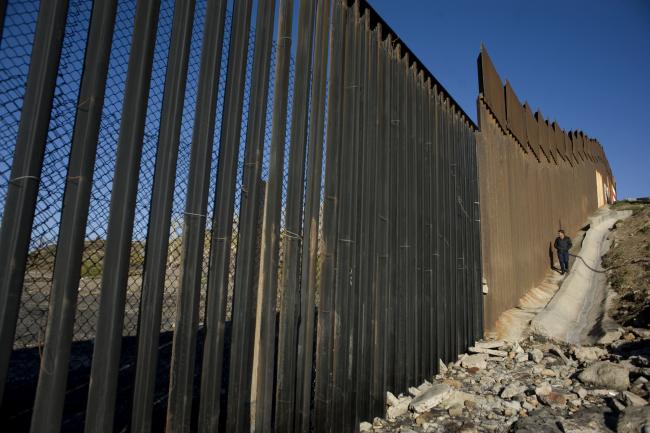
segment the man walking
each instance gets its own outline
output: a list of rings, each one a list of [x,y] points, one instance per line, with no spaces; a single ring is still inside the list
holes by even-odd
[[[555,239],[554,246],[557,252],[558,259],[560,263],[560,273],[563,274],[568,271],[569,257],[569,250],[571,249],[572,245],[571,239],[565,234],[564,230],[558,230],[558,237]]]

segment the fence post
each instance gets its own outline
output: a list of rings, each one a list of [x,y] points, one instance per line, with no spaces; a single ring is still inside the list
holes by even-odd
[[[34,433],[60,431],[68,371],[74,321],[77,301],[86,226],[99,132],[117,3],[116,0],[95,3],[93,7],[85,56],[85,64],[79,94],[66,183],[54,267],[47,326],[30,429]]]
[[[329,79],[326,154],[326,162],[324,184],[323,223],[323,243],[319,306],[318,310],[315,401],[315,428],[318,433],[328,433],[332,425],[333,363],[333,339],[335,315],[334,310],[337,245],[336,233],[338,228],[339,190],[339,176],[341,152],[341,133],[345,54],[346,10],[340,1],[334,1],[332,19]]]
[[[22,291],[31,232],[39,186],[39,182],[46,142],[68,8],[68,0],[43,0],[40,5],[26,86],[11,173],[8,183],[5,205],[0,233],[0,319],[0,400],[1,402],[14,339],[17,319]]]
[[[176,5],[174,10],[160,122],[157,154],[152,190],[149,222],[146,240],[146,248],[138,324],[137,362],[136,366],[132,416],[132,431],[145,433],[151,431],[151,417],[156,376],[163,295],[165,283],[169,241],[169,234],[183,110],[194,12],[195,0],[188,0]]]
[[[239,214],[239,226],[232,313],[232,336],[229,374],[228,409],[227,428],[229,432],[245,432],[250,430],[252,376],[256,374],[253,368],[257,284],[256,271],[257,248],[259,220],[258,216],[260,187],[261,183],[259,179],[263,154],[265,124],[275,12],[275,0],[267,0],[258,3],[250,96],[250,106],[248,115],[242,187]],[[210,374],[221,374],[221,372],[213,372]]]
[[[85,433],[98,433],[112,431],[121,346],[126,290],[129,266],[136,197],[140,167],[145,122],[159,12],[160,0],[138,1],[135,16],[135,23],[126,81],[116,160],[115,173],[112,192],[102,279],[99,312],[91,372],[85,429]]]

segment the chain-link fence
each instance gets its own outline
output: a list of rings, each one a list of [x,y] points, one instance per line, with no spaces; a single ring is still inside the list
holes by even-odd
[[[7,386],[22,389],[26,395],[16,406],[5,407],[3,413],[18,423],[33,399],[46,327],[62,204],[89,24],[93,3],[86,0],[70,0],[63,44],[30,244],[21,303],[7,382]],[[118,4],[96,158],[78,293],[70,369],[71,385],[86,387],[92,358],[92,346],[97,324],[105,247],[122,107],[136,6],[136,0],[120,0]],[[174,8],[174,0],[162,0],[161,4],[145,128],[131,249],[123,332],[123,364],[135,361],[135,338],[137,331],[147,231],[150,218],[150,208],[162,104]],[[171,334],[175,327],[178,291],[181,283],[183,219],[186,197],[203,33],[207,0],[197,0],[195,11],[177,163],[162,310],[159,371],[158,398],[165,399],[168,376]],[[39,7],[38,0],[15,0],[8,3],[0,48],[0,221],[4,208]],[[204,323],[207,277],[221,128],[232,17],[229,11],[226,16],[210,177],[210,187],[204,252],[199,325]],[[231,316],[244,155],[255,33],[253,28],[249,35],[241,141],[239,154],[228,295],[227,321]],[[270,85],[267,110],[262,179],[267,181],[268,171],[273,89]],[[270,82],[274,81],[275,57],[273,49]],[[287,162],[286,158],[282,196],[286,196],[286,176]],[[292,61],[289,86],[293,88],[293,65]],[[68,395],[65,402],[74,404],[75,396]],[[290,133],[287,129],[287,153]]]

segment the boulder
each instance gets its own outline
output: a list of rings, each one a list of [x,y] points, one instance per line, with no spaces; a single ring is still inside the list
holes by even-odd
[[[578,379],[583,383],[591,385],[595,387],[619,390],[620,391],[626,390],[630,387],[629,372],[626,368],[614,363],[606,361],[601,361],[593,364],[586,368],[578,375]]]
[[[621,399],[625,405],[625,406],[629,407],[631,406],[635,407],[648,405],[648,401],[641,397],[629,391],[623,391],[621,394]]]
[[[402,415],[408,412],[409,407],[412,399],[408,397],[401,397],[396,405],[391,405],[387,411],[387,417],[389,420],[393,420]]]

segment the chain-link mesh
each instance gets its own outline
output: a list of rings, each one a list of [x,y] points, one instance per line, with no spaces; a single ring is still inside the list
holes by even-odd
[[[9,423],[28,423],[45,333],[65,184],[92,4],[85,0],[70,0],[50,125],[48,133],[20,309],[7,386],[23,390],[23,395],[11,410],[20,412],[10,416]],[[82,260],[70,366],[69,388],[77,391],[66,394],[66,407],[75,407],[84,401],[90,370],[98,313],[111,197],[130,49],[137,0],[120,0],[118,4],[105,91]],[[160,10],[146,118],[133,230],[123,330],[122,365],[135,365],[136,340],[146,240],[150,211],[160,120],[174,9],[174,0],[162,0]],[[162,310],[158,382],[156,386],[156,399],[164,408],[167,394],[169,359],[182,271],[183,217],[187,191],[192,135],[196,105],[206,0],[197,0],[194,19],[177,163]],[[38,0],[9,1],[0,48],[0,211],[3,213],[39,7]],[[203,327],[219,152],[219,147],[232,21],[231,13],[226,14],[211,166],[201,288],[199,325]],[[251,88],[255,32],[253,28],[249,35],[243,112],[239,150],[226,320],[231,320],[247,125]],[[262,181],[268,181],[275,71],[275,46],[271,59],[261,175]],[[281,230],[284,231],[290,132],[287,126],[283,173]],[[290,64],[288,120],[290,126],[294,68],[293,59]],[[83,417],[72,416],[69,427],[83,424]],[[280,237],[280,260],[282,256],[284,235]]]

